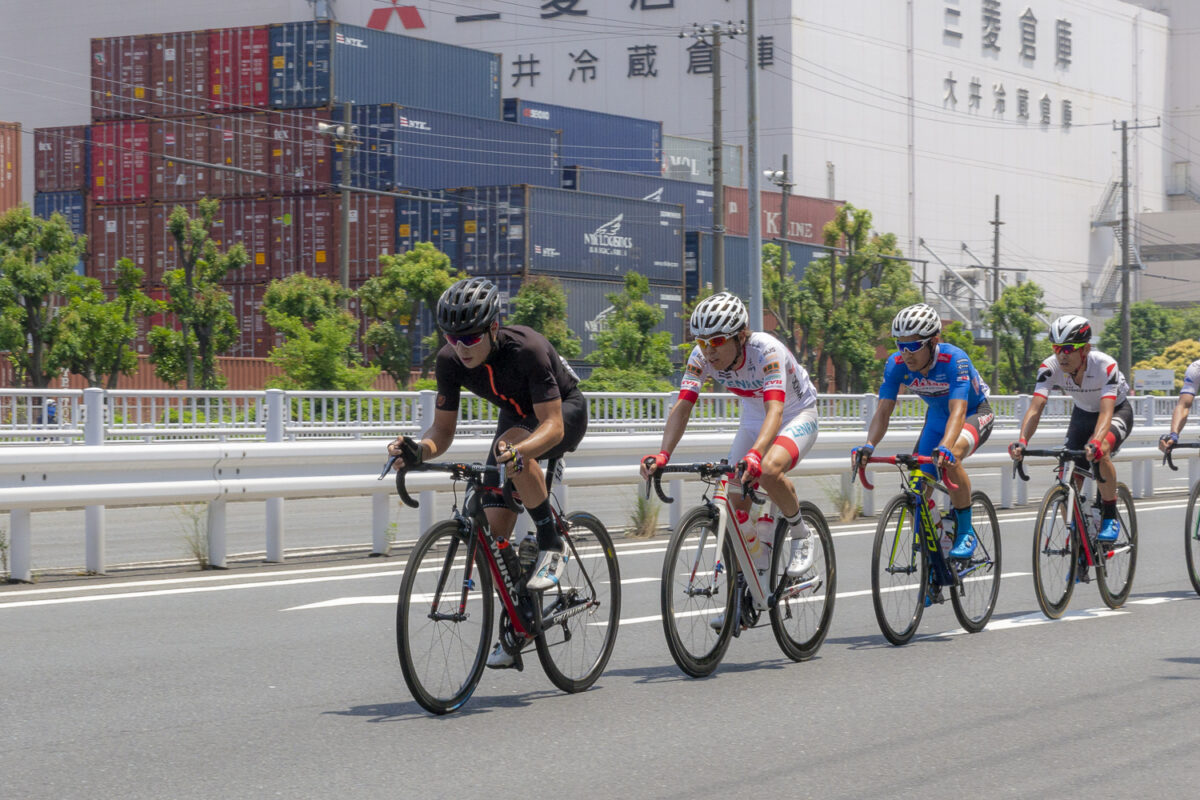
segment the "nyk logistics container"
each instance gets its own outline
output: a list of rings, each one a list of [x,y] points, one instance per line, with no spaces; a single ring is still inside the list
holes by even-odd
[[[658,122],[513,98],[505,98],[503,118],[507,121],[561,131],[563,163],[615,171],[661,175],[662,125]]]
[[[395,202],[395,252],[399,254],[412,250],[418,242],[427,242],[449,257],[453,266],[458,262],[459,246],[460,203],[455,199],[448,199],[445,192],[431,192],[424,195],[447,200],[441,203],[397,198]]]
[[[65,191],[63,192],[36,192],[34,196],[34,215],[47,220],[56,212],[65,218],[72,232],[77,235],[85,235],[87,222],[86,201],[82,191]],[[81,275],[85,274],[83,257],[76,266],[76,272]]]
[[[152,58],[154,51],[154,37],[150,35],[133,35],[91,39],[91,97],[92,117],[93,121],[127,118],[142,118],[155,112],[152,97]]]
[[[99,203],[126,203],[144,200],[150,198],[152,178],[150,164],[150,126],[147,122],[117,121],[95,124],[92,129],[91,167],[90,172],[93,200]]]
[[[663,177],[712,185],[713,181],[711,141],[664,134],[662,140],[662,173]],[[742,145],[724,144],[722,149],[723,159],[722,168],[725,186],[743,186]]]
[[[786,237],[792,240],[820,244],[824,244],[823,231],[824,225],[833,220],[842,202],[789,194],[787,230]],[[723,190],[726,209],[725,222],[727,232],[739,236],[748,236],[749,220],[748,189],[728,186]],[[762,239],[766,241],[786,235],[782,232],[782,196],[780,192],[762,191],[760,206]]]
[[[19,123],[0,122],[0,214],[21,203],[21,124]]]
[[[632,173],[616,172],[572,166],[563,169],[563,188],[591,193],[616,196],[682,205],[684,209],[684,230],[712,231],[713,192],[711,187],[700,184]]]
[[[683,237],[683,208],[677,205],[530,186],[467,188],[454,193],[462,199],[459,267],[472,275],[543,274],[621,280],[627,272],[638,272],[652,282],[676,284],[682,283]]]
[[[271,278],[278,279],[297,273],[326,278],[335,282],[340,281],[341,195],[305,195],[271,198]],[[349,280],[359,282],[380,273],[379,257],[394,252],[394,234],[395,207],[393,198],[358,193],[352,195],[349,225]]]
[[[86,191],[89,185],[91,129],[87,126],[82,125],[34,129],[35,192]]]
[[[152,275],[152,251],[153,245],[151,207],[146,204],[131,205],[97,205],[89,212],[88,241],[89,257],[86,274],[99,280],[106,286],[115,285],[117,277],[117,262],[122,258],[128,258],[138,267],[146,272],[145,285],[149,286],[159,282]]]
[[[270,29],[270,106],[275,109],[337,106],[348,101],[358,105],[392,103],[492,119],[500,119],[500,58],[498,54],[329,21],[308,21],[273,25]]]
[[[713,279],[713,237],[710,233],[690,232],[686,234],[685,260],[686,268],[686,297],[690,302],[696,296],[700,287],[711,287]],[[745,237],[728,235],[724,236],[725,248],[725,289],[744,299],[750,297],[750,256],[749,240]],[[812,245],[795,242],[788,242],[790,272],[798,280],[802,278],[810,262],[824,255],[827,251]],[[773,242],[764,240],[765,245]]]
[[[267,107],[269,98],[269,32],[265,26],[214,29],[208,32],[208,69],[209,73],[208,96],[208,109],[212,111],[238,111]]]
[[[495,120],[387,104],[355,106],[351,114],[359,146],[352,151],[351,185],[377,190],[416,189],[435,190],[466,186],[527,184],[554,187],[561,185],[560,138],[558,132]],[[334,151],[334,175],[341,175],[341,151]],[[342,109],[332,109],[333,120],[342,121]]]

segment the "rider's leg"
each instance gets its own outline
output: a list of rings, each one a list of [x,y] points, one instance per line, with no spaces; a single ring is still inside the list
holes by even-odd
[[[976,551],[977,537],[974,530],[971,509],[971,483],[964,466],[964,460],[989,438],[993,419],[990,406],[984,403],[965,422],[957,441],[951,449],[957,463],[947,469],[948,477],[959,488],[949,491],[956,518],[956,538],[949,555],[954,558],[968,558]]]
[[[809,451],[815,442],[817,434],[817,414],[815,408],[810,408],[799,414],[784,425],[763,462],[762,486],[788,523],[791,530],[792,547],[785,573],[790,577],[799,577],[811,567],[815,554],[815,544],[810,540],[811,532],[803,522],[794,485],[787,474]]]

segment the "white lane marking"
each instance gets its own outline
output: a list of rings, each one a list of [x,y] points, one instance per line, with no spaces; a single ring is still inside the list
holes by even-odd
[[[397,595],[378,595],[374,596],[360,596],[344,597],[281,609],[285,611],[304,610],[362,604],[381,604],[394,605],[397,601]],[[622,586],[638,583],[657,582],[661,579],[657,577],[624,579],[620,582]],[[429,592],[412,596],[414,600],[429,602],[433,598]],[[468,599],[473,601],[477,597],[473,595]]]

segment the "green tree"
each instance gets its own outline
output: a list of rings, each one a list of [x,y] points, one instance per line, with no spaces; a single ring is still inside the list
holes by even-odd
[[[71,372],[82,376],[91,387],[116,388],[120,375],[135,375],[139,361],[131,343],[137,335],[139,321],[160,309],[161,304],[140,291],[145,272],[123,257],[117,264],[116,298],[108,300],[97,281],[90,279],[72,296],[62,312],[60,334],[53,348],[55,360]]]
[[[637,272],[625,274],[625,291],[606,295],[613,311],[605,317],[605,328],[597,334],[597,348],[594,355],[598,365],[588,380],[581,384],[586,391],[661,391],[666,383],[664,379],[674,371],[670,358],[672,348],[671,335],[668,331],[652,332],[665,318],[663,310],[644,301],[650,290],[649,281]]]
[[[1028,392],[1034,380],[1038,366],[1052,352],[1048,340],[1041,336],[1047,327],[1036,315],[1045,315],[1046,308],[1042,287],[1030,280],[1019,285],[1006,287],[986,317],[999,336],[1001,386],[991,388],[998,394]]]
[[[567,321],[567,296],[559,281],[551,277],[539,275],[527,278],[511,304],[511,310],[507,318],[507,324],[525,325],[543,334],[562,357],[570,359],[579,357],[582,348],[581,341],[569,327]]]
[[[776,320],[775,334],[788,348],[794,354],[799,355],[800,349],[795,322],[804,313],[807,297],[799,282],[790,271],[781,276],[780,271],[782,255],[782,247],[773,243],[763,244],[762,255],[762,285],[765,304]],[[812,309],[806,309],[811,317]]]
[[[422,242],[403,254],[380,257],[381,274],[365,282],[358,292],[364,315],[373,321],[367,329],[364,341],[376,364],[393,378],[399,387],[411,384],[412,356],[419,344],[421,311],[423,306],[435,309],[437,301],[446,289],[462,276],[454,273],[449,258],[429,243]],[[422,362],[421,377],[425,377],[442,341],[441,333],[436,331],[428,339],[429,357]]]
[[[9,352],[16,379],[27,386],[45,389],[58,374],[61,367],[54,353],[54,346],[60,334],[60,315],[68,297],[83,288],[84,280],[74,272],[85,247],[86,237],[75,236],[64,218],[56,213],[48,221],[35,217],[26,205],[20,205],[0,216],[0,348]]]
[[[1200,341],[1190,339],[1176,342],[1166,347],[1163,352],[1143,361],[1133,364],[1133,369],[1172,369],[1175,373],[1175,387],[1176,393],[1182,386],[1183,377],[1188,366],[1194,361],[1200,358]],[[1134,376],[1130,375],[1126,377],[1132,382]]]
[[[181,205],[175,207],[168,220],[168,228],[177,245],[180,267],[165,274],[163,280],[167,294],[166,309],[179,322],[180,330],[156,325],[147,337],[152,349],[151,360],[159,377],[173,387],[183,381],[188,389],[220,389],[224,382],[216,367],[216,355],[228,350],[237,339],[239,332],[230,297],[218,284],[230,273],[247,265],[249,258],[243,246],[237,242],[222,254],[209,234],[220,203],[211,197],[198,202],[198,216],[192,219]]]
[[[1171,310],[1163,307],[1153,301],[1148,300],[1130,304],[1130,319],[1131,363],[1143,361],[1161,352],[1174,341],[1180,316]],[[1120,315],[1108,319],[1097,345],[1098,349],[1119,360],[1121,345]]]
[[[364,391],[370,389],[379,371],[378,367],[361,365],[361,356],[353,344],[359,321],[341,306],[351,294],[327,279],[295,274],[285,279],[271,282],[266,291],[263,303],[267,324],[285,335],[283,344],[272,349],[268,359],[283,370],[283,375],[268,379],[268,386],[274,388],[331,391]]]

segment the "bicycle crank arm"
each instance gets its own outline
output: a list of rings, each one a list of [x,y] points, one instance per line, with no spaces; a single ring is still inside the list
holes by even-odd
[[[823,584],[822,578],[814,578],[789,587],[784,588],[781,592],[774,594],[768,598],[768,608],[774,608],[782,601],[792,599],[807,591],[819,589]]]

